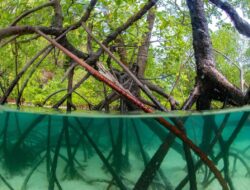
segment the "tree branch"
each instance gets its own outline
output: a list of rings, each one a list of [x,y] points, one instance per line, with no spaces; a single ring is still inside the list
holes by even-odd
[[[115,31],[108,35],[106,39],[103,42],[104,45],[106,45],[115,39],[121,32],[126,30],[128,28],[135,22],[143,17],[147,12],[149,10],[156,4],[158,0],[149,0],[139,11],[127,20],[122,26],[118,27]]]
[[[20,43],[27,43],[37,39],[41,36],[38,35],[34,35],[34,36],[28,39],[24,39],[24,40],[17,41],[18,45]]]
[[[25,65],[15,78],[11,83],[7,90],[6,90],[4,95],[3,96],[0,100],[0,104],[4,104],[7,100],[8,97],[20,79],[32,64],[44,53],[52,46],[50,45],[48,45],[35,55],[30,61],[25,64]],[[67,30],[62,34],[58,37],[55,39],[58,40],[65,36],[70,30],[70,28]],[[31,29],[35,30],[34,28]]]
[[[24,12],[13,21],[10,25],[11,26],[15,26],[20,20],[29,15],[30,15],[30,14],[42,9],[47,7],[52,6],[54,5],[54,1],[50,1],[50,2],[45,3],[39,6],[32,9],[28,10]]]
[[[91,12],[95,5],[97,1],[98,0],[91,0],[90,4],[87,9],[84,15],[80,20],[80,21],[70,27],[67,28],[62,31],[61,29],[57,28],[58,26],[62,26],[62,21],[63,19],[61,11],[61,6],[59,0],[51,0],[53,1],[44,4],[40,6],[25,12],[21,15],[14,21],[12,23],[9,27],[2,29],[0,29],[0,39],[1,39],[14,35],[18,35],[33,34],[34,32],[34,28],[39,28],[37,29],[48,35],[52,35],[57,36],[61,34],[63,32],[71,28],[70,30],[73,30],[79,27],[80,27],[82,22],[86,22],[89,17]],[[14,26],[19,20],[28,15],[47,6],[51,6],[54,5],[55,15],[55,22],[57,22],[56,27],[37,26]],[[77,55],[77,56],[81,57],[83,56],[79,56],[79,51]],[[67,47],[67,49],[71,49],[69,48]],[[70,46],[69,43],[68,46]],[[86,54],[85,57],[86,59]]]
[[[115,41],[117,44],[117,48],[118,46],[117,51],[119,56],[122,63],[124,63],[128,68],[129,64],[127,58],[127,52],[124,45],[124,41],[120,35],[118,38],[117,37]]]
[[[48,35],[52,35],[56,36],[60,35],[61,31],[58,29],[49,27],[41,26],[12,26],[0,30],[0,39],[2,39],[10,36],[17,35],[33,34],[34,33],[34,29],[36,28],[45,33]]]
[[[88,7],[87,8],[86,12],[85,13],[81,19],[80,18],[79,24],[79,28],[81,25],[81,23],[86,22],[90,16],[91,13],[95,6],[97,2],[97,0],[91,0]]]
[[[11,42],[15,40],[20,36],[18,35],[14,35],[16,36],[13,36],[9,39],[8,39],[0,44],[0,48],[4,47],[6,45]]]
[[[153,91],[166,98],[169,102],[171,106],[172,111],[173,110],[177,108],[176,107],[179,105],[179,101],[178,103],[172,96],[165,93],[163,89],[147,80],[143,80],[142,82],[147,86],[148,86],[149,89]]]
[[[78,83],[74,85],[72,89],[68,92],[67,93],[67,94],[62,97],[57,103],[52,106],[53,108],[58,109],[71,94],[78,88],[79,88],[82,83],[90,77],[90,73],[87,73]]]
[[[88,34],[95,40],[108,55],[117,63],[118,63],[127,74],[127,75],[133,79],[133,80],[142,90],[155,104],[159,109],[163,111],[167,111],[167,109],[163,106],[160,103],[153,95],[149,88],[144,84],[135,76],[133,72],[131,72],[129,68],[125,65],[120,60],[116,58],[112,52],[102,43],[98,40],[84,24],[82,24],[83,27]]]
[[[88,54],[92,54],[93,53],[92,40],[91,36],[88,34],[87,39],[87,48]],[[93,24],[91,23],[88,25],[90,30],[91,32],[93,29]]]
[[[114,92],[111,92],[108,96],[107,94],[106,98],[99,103],[93,107],[93,110],[102,110],[105,106],[105,104],[109,104],[113,102],[119,98],[120,97],[117,93],[113,91]]]
[[[45,52],[50,48],[51,48],[51,45],[48,45],[39,52],[28,62],[27,62],[20,72],[19,72],[15,78],[11,83],[8,88],[5,92],[5,93],[0,100],[0,104],[2,104],[6,103],[8,97],[18,82],[24,74],[28,69],[36,60],[37,59]]]
[[[89,18],[91,13],[95,6],[97,2],[97,0],[91,0],[91,1],[87,8],[85,13],[78,22],[74,24],[73,30],[78,28],[80,27],[82,23],[86,22]]]
[[[76,48],[69,42],[67,38],[65,38],[60,41],[58,42],[67,49],[71,51],[72,53],[81,58],[85,60],[86,59],[90,56],[88,54],[81,51]]]
[[[193,56],[195,54],[191,53],[183,63],[181,63],[178,74],[174,83],[170,92],[170,94],[171,96],[175,88],[178,84],[180,80],[181,76],[181,73],[184,67],[190,60]]]
[[[146,65],[148,58],[148,54],[150,43],[151,36],[155,20],[155,9],[151,9],[148,13],[147,17],[147,21],[148,27],[147,26],[148,31],[144,34],[143,39],[144,39],[141,46],[139,47],[137,59],[137,63],[139,68],[138,72],[138,76],[139,78],[144,77],[145,69],[146,69]]]
[[[55,15],[52,21],[52,27],[61,28],[59,29],[63,28],[63,17],[62,8],[60,2],[60,0],[49,0],[55,3],[53,3],[54,11]]]
[[[234,24],[236,29],[238,30],[238,32],[250,38],[250,25],[247,21],[240,17],[236,10],[233,7],[233,6],[226,1],[218,0],[208,0],[211,2],[216,6],[221,9],[227,13]]]
[[[233,101],[234,103],[235,101],[235,105],[241,106],[246,104],[246,98],[242,91],[229,82],[215,67],[211,66],[204,65],[203,70],[204,74],[213,84],[216,87],[222,92],[223,96],[227,97]]]
[[[191,108],[193,105],[197,100],[200,94],[200,86],[198,83],[194,88],[190,94],[188,98],[184,103],[181,109],[183,110],[187,110],[191,109]]]
[[[150,8],[151,8],[156,4],[158,0],[149,0],[141,9],[127,20],[124,24],[120,26],[114,31],[110,33],[102,43],[103,44],[106,46],[111,42],[117,38],[117,36],[127,29],[135,22],[142,18],[147,12]],[[103,52],[103,49],[101,48],[99,48],[99,50],[87,59],[86,62],[91,65],[93,65],[99,58]]]
[[[146,105],[147,105],[155,109],[159,109],[158,108],[156,105],[151,102],[144,99],[140,97],[138,97],[139,100]]]
[[[14,26],[6,28],[0,30],[0,40],[9,36],[16,35],[18,35],[33,34],[35,29],[36,29],[46,34],[46,35],[50,35],[59,36],[62,32],[71,28],[71,30],[75,29],[89,18],[90,12],[94,7],[97,1],[95,0],[91,0],[91,2],[85,14],[79,22],[66,29],[61,29],[53,27],[37,26]],[[119,34],[125,30],[135,22],[141,18],[151,7],[155,5],[158,0],[149,0],[149,2],[144,5],[139,11],[128,19],[126,23],[121,26],[117,28],[114,32],[110,33],[107,37],[103,42],[106,46],[108,44],[116,38]],[[87,59],[85,58],[89,57],[85,54],[76,49],[66,40],[62,41],[64,42],[60,42],[64,47],[71,51],[76,55],[81,58]],[[101,48],[86,60],[88,64],[92,65],[96,62],[103,52],[102,48]]]
[[[41,106],[41,107],[45,105],[48,100],[53,96],[61,92],[66,91],[67,91],[67,88],[63,88],[63,89],[58,90],[52,93],[48,96],[46,97],[44,101],[40,104],[37,106]]]
[[[0,30],[0,40],[4,38],[6,38],[13,35],[18,35],[33,34],[35,29],[37,29],[48,35],[58,36],[62,34],[64,32],[65,34],[66,30],[68,33],[71,29],[72,31],[73,26],[70,27],[66,29],[61,30],[61,29],[49,27],[39,26],[14,26],[6,28]],[[61,45],[62,45],[69,50],[79,57],[85,59],[89,58],[88,57],[88,55],[75,48],[67,39],[68,38],[63,38],[63,40],[59,41]]]
[[[73,93],[77,94],[80,98],[81,98],[88,104],[89,110],[91,110],[93,106],[86,98],[79,93],[75,91]]]
[[[44,55],[42,57],[32,69],[29,74],[24,83],[23,83],[21,88],[18,94],[18,96],[16,100],[16,105],[20,105],[21,101],[21,98],[23,94],[24,90],[26,87],[33,74],[34,74],[36,70],[46,57],[47,57],[54,47],[50,46],[44,53]]]

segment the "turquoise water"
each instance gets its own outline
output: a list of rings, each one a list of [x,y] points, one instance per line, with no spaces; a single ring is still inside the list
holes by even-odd
[[[133,113],[126,115],[98,113],[89,112],[66,114],[44,110],[37,111],[30,109],[18,111],[7,107],[0,107],[0,152],[0,190],[11,189],[51,189],[123,189],[146,189],[181,189],[180,182],[184,180],[183,189],[189,189],[190,181],[192,176],[191,186],[198,189],[221,189],[220,185],[208,168],[205,164],[199,164],[199,157],[191,151],[189,151],[195,169],[188,172],[188,168],[192,167],[192,162],[187,162],[187,153],[183,148],[183,144],[181,140],[170,135],[168,131],[157,122],[156,118],[163,117],[171,123],[175,119],[181,121],[185,127],[186,135],[209,157],[220,172],[231,189],[243,190],[248,188],[250,184],[250,115],[250,106],[236,109],[199,113],[182,112],[170,113],[159,113],[147,115],[139,113]]]

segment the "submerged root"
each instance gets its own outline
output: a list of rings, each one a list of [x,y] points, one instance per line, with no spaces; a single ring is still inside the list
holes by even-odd
[[[0,174],[0,178],[3,182],[10,190],[14,190],[14,189],[6,179]]]
[[[78,179],[84,180],[84,177],[78,172],[76,168],[72,167],[66,167],[64,171],[65,175],[64,174],[63,180],[80,180]]]
[[[15,150],[5,151],[4,156],[3,154],[4,160],[3,165],[7,171],[11,174],[16,174],[20,172],[26,168],[33,163],[37,156],[37,153],[32,152],[31,150],[32,148],[26,146],[22,146],[14,149]]]
[[[27,188],[27,186],[28,182],[32,175],[34,173],[44,160],[46,157],[46,153],[37,163],[36,165],[35,163],[35,165],[30,172],[26,177],[23,183],[21,190],[26,190]]]

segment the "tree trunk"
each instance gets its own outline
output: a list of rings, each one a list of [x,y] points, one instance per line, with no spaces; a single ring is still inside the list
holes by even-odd
[[[231,104],[238,105],[243,105],[247,103],[247,98],[240,89],[237,88],[226,79],[215,67],[215,63],[213,55],[212,45],[211,40],[209,35],[208,24],[205,16],[204,5],[203,0],[187,0],[188,5],[191,18],[192,27],[193,35],[193,46],[195,54],[197,74],[197,83],[199,82],[201,84],[200,89],[200,94],[197,101],[197,109],[210,109],[211,99],[219,99],[223,100],[228,99]],[[218,91],[217,95],[218,97],[213,96],[217,90]]]

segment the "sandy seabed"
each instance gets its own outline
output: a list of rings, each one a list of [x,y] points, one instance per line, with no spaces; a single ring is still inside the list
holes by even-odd
[[[57,176],[63,189],[66,190],[106,190],[112,178],[110,174],[105,170],[103,168],[103,164],[97,155],[93,156],[86,162],[83,161],[83,154],[77,153],[76,158],[84,167],[84,169],[76,168],[83,178],[83,179],[72,180],[64,179],[65,174],[64,171],[66,161],[59,159],[57,170]],[[186,175],[186,163],[183,159],[182,156],[175,151],[171,149],[165,158],[161,166],[161,169],[164,173],[173,187],[173,190]],[[231,178],[232,179],[235,190],[248,190],[250,187],[250,177],[247,173],[247,170],[238,159],[236,163],[235,171],[233,172],[234,157],[229,157]],[[124,172],[122,182],[130,189],[132,189],[135,183],[144,169],[143,162],[139,156],[131,153],[130,156],[130,161],[131,167],[129,172]],[[44,160],[32,175],[28,182],[26,190],[39,190],[48,189],[48,183],[46,175],[46,164]],[[28,168],[19,174],[9,176],[2,166],[0,172],[15,190],[23,190],[22,186],[26,177],[32,168]],[[213,180],[206,188],[201,183],[204,177],[204,167],[196,172],[197,181],[199,190],[219,190],[221,188],[217,181]],[[240,150],[241,150],[249,146],[249,141],[241,141],[243,142],[238,142],[232,146],[231,150],[242,157],[246,163],[249,163],[250,151],[245,153],[245,157]],[[9,190],[9,189],[0,179],[0,190]],[[222,160],[217,165],[219,169],[223,169]],[[152,156],[155,150],[152,147],[149,151],[150,156]],[[60,154],[66,154],[66,150],[62,150]],[[110,189],[118,189],[114,184]],[[189,190],[188,184],[184,189]]]

